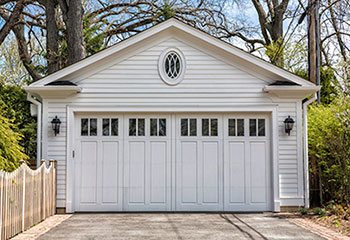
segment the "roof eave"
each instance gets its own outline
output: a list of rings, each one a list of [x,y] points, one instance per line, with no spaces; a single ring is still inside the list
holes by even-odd
[[[264,90],[264,92],[273,94],[281,98],[305,98],[315,93],[321,89],[321,86],[317,86],[313,85],[315,86],[265,86],[263,90]]]
[[[81,87],[77,86],[27,86],[29,87],[24,87],[25,91],[32,94],[36,94],[43,98],[65,98],[81,92]]]

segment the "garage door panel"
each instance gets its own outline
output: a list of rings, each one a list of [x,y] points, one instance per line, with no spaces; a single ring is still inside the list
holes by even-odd
[[[102,161],[101,165],[102,169],[102,204],[118,203],[118,199],[119,171],[118,162],[119,164],[119,150],[120,152],[119,142],[110,142],[102,141]]]
[[[150,144],[151,153],[150,162],[150,185],[151,183],[150,190],[150,203],[166,203],[167,197],[167,183],[168,185],[167,177],[168,173],[167,172],[167,168],[168,162],[167,164],[168,155],[167,142],[153,141]]]
[[[246,196],[245,190],[246,184],[245,177],[246,179],[245,168],[245,142],[239,142],[229,141],[228,144],[228,170],[229,186],[228,184],[229,202],[236,204],[238,203],[243,204],[246,202],[245,194]]]
[[[128,201],[130,203],[145,203],[145,161],[146,153],[145,142],[129,141],[128,145],[129,147],[128,152],[129,156],[127,164],[129,165],[128,170],[128,193],[129,196]]]
[[[80,189],[80,201],[82,204],[87,203],[91,204],[97,202],[97,146],[97,142],[81,142],[81,150],[82,152],[81,157],[80,174],[81,172]]]
[[[219,177],[221,176],[220,172],[219,163],[219,142],[203,142],[202,146],[203,168],[203,203],[219,203]]]
[[[198,188],[198,177],[197,173],[198,167],[198,143],[194,141],[190,142],[181,142],[181,167],[179,173],[181,177],[181,182],[179,190],[181,194],[181,203],[198,203],[198,196],[197,192]]]
[[[251,142],[250,145],[250,149],[251,171],[251,202],[254,203],[265,203],[266,201],[266,186],[267,188],[266,179],[266,143],[264,142]]]

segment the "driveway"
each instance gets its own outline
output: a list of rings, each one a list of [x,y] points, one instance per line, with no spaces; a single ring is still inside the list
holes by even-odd
[[[121,214],[115,213],[107,214],[75,214],[70,218],[66,220],[56,227],[39,237],[39,239],[123,239],[227,239],[322,239],[322,238],[294,224],[271,213],[257,214],[197,214],[193,213],[189,214],[174,214],[154,213],[150,214],[142,213],[125,213]]]

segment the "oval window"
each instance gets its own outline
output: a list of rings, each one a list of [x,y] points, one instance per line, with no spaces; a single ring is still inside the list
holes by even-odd
[[[172,49],[166,49],[161,55],[159,61],[159,67],[158,65],[160,75],[163,81],[170,85],[175,85],[181,82],[183,78],[185,70],[185,60],[183,55],[179,50],[175,48],[170,48]]]

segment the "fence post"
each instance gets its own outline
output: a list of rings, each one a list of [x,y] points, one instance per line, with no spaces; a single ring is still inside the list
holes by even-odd
[[[45,204],[46,206],[45,191],[45,174],[46,166],[46,162],[43,158],[41,161],[42,168],[41,172],[42,178],[42,199],[41,197],[42,201],[42,213],[41,220],[45,219],[46,217]]]
[[[20,166],[23,170],[23,191],[22,196],[23,194],[22,199],[22,233],[25,229],[25,190],[26,180],[25,182],[26,178],[26,169],[23,167],[22,166],[25,162],[24,160],[20,160],[20,162],[19,160]]]
[[[53,216],[56,212],[56,203],[57,187],[57,160],[50,159],[49,161],[51,166],[52,163],[53,168],[52,175],[53,173],[52,180],[53,194],[52,205],[51,207],[53,208],[51,213]]]

